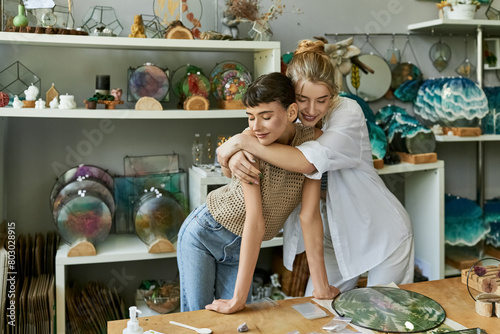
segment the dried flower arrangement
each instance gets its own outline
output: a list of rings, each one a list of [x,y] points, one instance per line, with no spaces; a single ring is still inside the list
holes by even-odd
[[[277,18],[277,15],[281,15],[285,7],[281,0],[274,0],[268,12],[261,14],[259,12],[259,8],[260,0],[228,0],[226,3],[227,11],[235,15],[237,22],[254,22],[260,20],[268,21]]]

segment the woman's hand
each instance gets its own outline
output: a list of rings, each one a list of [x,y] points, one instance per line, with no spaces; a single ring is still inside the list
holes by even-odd
[[[259,184],[259,176],[260,172],[253,164],[254,159],[253,155],[245,151],[239,151],[230,158],[228,167],[231,171],[232,175],[238,179],[242,182],[247,183],[252,183]]]
[[[238,134],[233,136],[217,148],[216,152],[218,161],[223,167],[227,167],[230,158],[237,152],[241,150],[241,145],[240,138],[243,134]]]
[[[340,290],[334,286],[331,286],[330,284],[329,289],[325,289],[322,291],[318,290],[313,290],[313,297],[319,299],[332,299],[336,297],[340,292]]]
[[[227,314],[234,313],[239,311],[243,309],[245,305],[245,301],[242,302],[244,303],[238,302],[237,302],[234,298],[229,300],[225,299],[214,300],[212,304],[206,305],[205,309]]]

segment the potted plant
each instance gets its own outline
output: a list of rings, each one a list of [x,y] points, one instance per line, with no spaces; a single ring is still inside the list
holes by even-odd
[[[96,109],[97,105],[97,98],[94,96],[84,101],[87,109]]]
[[[476,11],[480,8],[480,4],[478,1],[468,0],[451,0],[446,2],[451,6],[444,6],[443,9],[446,18],[450,19],[467,20],[475,19],[474,18]]]

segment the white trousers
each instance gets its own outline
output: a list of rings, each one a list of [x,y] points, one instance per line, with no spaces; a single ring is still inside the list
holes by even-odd
[[[368,277],[367,286],[384,285],[394,282],[396,285],[413,283],[414,273],[414,244],[413,235],[402,242],[400,246],[381,263],[368,271]],[[356,286],[359,276],[345,281],[342,277],[338,265],[330,235],[328,227],[325,226],[324,251],[324,255],[329,284],[339,288],[341,292],[347,291],[352,289]],[[312,296],[313,288],[310,277],[305,292],[305,296]]]

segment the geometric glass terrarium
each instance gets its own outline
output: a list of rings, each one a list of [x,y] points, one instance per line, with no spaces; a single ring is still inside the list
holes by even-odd
[[[154,15],[144,14],[142,14],[144,29],[145,27],[145,33],[148,39],[149,38],[164,38],[165,33],[166,29],[164,28],[160,22],[158,17]]]
[[[18,61],[17,61],[12,64],[0,72],[0,91],[4,92],[8,94],[11,99],[16,95],[21,96],[28,87],[32,84],[37,87],[40,92],[41,86],[41,79],[24,65]]]
[[[89,9],[85,15],[83,19],[83,26],[86,31],[90,34],[97,34],[101,35],[104,29],[110,30],[111,36],[115,36],[119,35],[123,28],[119,21],[113,8],[108,6],[94,6]]]

